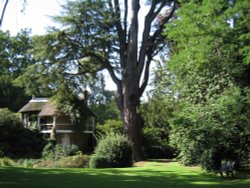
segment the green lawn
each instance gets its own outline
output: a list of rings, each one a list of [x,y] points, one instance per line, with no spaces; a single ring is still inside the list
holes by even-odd
[[[233,179],[227,178],[223,178],[210,174],[202,173],[199,167],[184,167],[175,162],[147,162],[141,167],[126,168],[106,169],[40,169],[28,168],[6,167],[0,167],[0,188],[46,188],[50,187],[57,188],[76,188],[80,187],[85,188],[89,188],[93,187],[100,188],[129,188],[127,187],[136,188],[169,188],[195,188],[199,187],[206,188],[221,188],[225,187],[238,188],[246,188],[250,187],[250,178]]]

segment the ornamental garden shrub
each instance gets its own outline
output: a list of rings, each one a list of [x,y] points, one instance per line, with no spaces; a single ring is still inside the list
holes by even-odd
[[[92,155],[89,163],[89,167],[92,168],[107,168],[111,167],[106,157],[98,155],[94,155],[96,154]]]
[[[73,155],[75,156],[70,156],[64,157],[60,159],[57,162],[56,160],[55,166],[59,168],[84,168],[88,167],[89,161],[89,156],[87,155]]]
[[[52,140],[48,142],[48,143],[44,148],[42,154],[43,159],[48,160],[58,160],[63,157],[70,156],[78,155],[82,153],[81,152],[76,145],[64,146],[63,146],[59,144],[55,144],[57,143],[53,140]]]
[[[82,155],[82,153],[78,148],[76,145],[64,146],[58,144],[53,140],[52,140],[48,142],[48,143],[44,148],[42,154],[42,156],[43,160],[42,160],[34,166],[36,167],[59,168],[80,168],[87,167],[89,162],[89,157],[86,155]]]
[[[97,145],[94,152],[96,154],[91,157],[91,164],[90,166],[98,168],[99,167],[103,167],[103,165],[106,167],[128,167],[132,166],[133,162],[132,155],[132,144],[125,135],[118,133],[113,133],[111,132],[99,138]]]
[[[38,168],[84,168],[88,167],[89,161],[89,156],[87,155],[78,154],[78,155],[62,157],[60,159],[56,160],[52,160],[46,159],[48,160],[43,160],[35,164],[33,167]]]

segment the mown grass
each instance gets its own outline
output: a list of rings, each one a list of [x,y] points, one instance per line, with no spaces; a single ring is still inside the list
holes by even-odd
[[[6,167],[0,167],[0,187],[3,188],[42,188],[46,187],[47,188],[51,187],[56,188],[86,188],[90,188],[94,187],[99,188],[141,188],[139,187],[148,188],[196,188],[200,187],[205,188],[221,188],[225,187],[232,188],[245,188],[250,187],[250,179],[246,177],[241,179],[235,178],[222,178],[213,174],[203,173],[199,167],[184,167],[175,162],[165,163],[167,162],[148,162],[140,167],[126,168],[104,169],[40,169],[28,168]]]

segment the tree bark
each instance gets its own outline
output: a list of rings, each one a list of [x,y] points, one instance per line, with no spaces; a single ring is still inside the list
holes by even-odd
[[[128,88],[124,94],[124,99],[123,104],[124,102],[123,111],[123,118],[124,130],[133,144],[133,148],[132,146],[134,158],[135,161],[139,161],[143,160],[142,141],[142,121],[140,116],[137,112],[137,108],[139,107],[139,98],[135,91],[131,89],[131,83],[127,82],[124,87]]]
[[[136,111],[140,103],[139,86],[139,78],[137,73],[138,47],[138,13],[140,5],[138,0],[133,0],[131,6],[131,24],[129,29],[127,47],[127,54],[125,62],[123,67],[122,78],[123,76],[122,85],[122,100],[123,98],[122,107],[122,114],[124,127],[124,131],[132,142],[133,144],[133,153],[135,161],[139,161],[143,159],[142,144],[142,130],[141,119],[139,115]]]

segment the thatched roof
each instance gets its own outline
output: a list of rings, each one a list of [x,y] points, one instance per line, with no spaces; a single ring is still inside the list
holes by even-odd
[[[31,102],[28,103],[18,111],[21,112],[23,113],[26,112],[37,112],[41,111],[44,106],[48,101],[48,99],[46,98],[35,98],[29,101]]]
[[[38,116],[42,117],[43,116],[52,116],[56,115],[60,116],[58,115],[63,115],[63,113],[59,112],[55,105],[52,103],[49,102],[45,104],[42,109],[38,115]]]
[[[33,112],[37,112],[39,117],[49,116],[53,116],[55,115],[60,116],[64,116],[66,115],[58,110],[58,109],[54,103],[50,102],[48,98],[35,98],[31,100],[30,101],[30,102],[24,106],[24,107],[19,110],[19,112],[24,113]],[[85,107],[85,112],[87,116],[90,116],[95,117],[95,115],[86,105],[83,101],[81,101]]]

